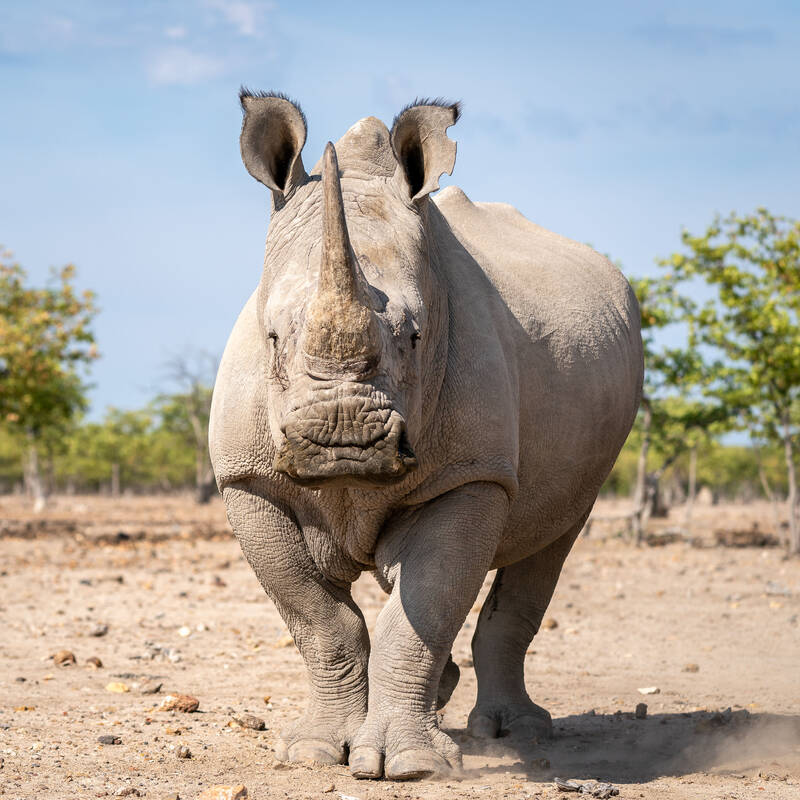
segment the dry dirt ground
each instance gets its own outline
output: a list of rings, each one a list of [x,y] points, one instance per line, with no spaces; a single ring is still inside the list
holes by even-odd
[[[273,758],[276,733],[302,710],[306,689],[302,663],[279,616],[265,596],[227,529],[221,502],[202,509],[176,498],[121,499],[75,498],[57,500],[47,513],[34,518],[18,500],[0,497],[0,794],[5,798],[55,798],[125,796],[194,798],[208,785],[243,783],[252,798],[399,798],[555,798],[554,776],[611,781],[623,798],[800,798],[800,560],[787,560],[780,549],[693,547],[684,543],[635,548],[599,529],[580,539],[566,565],[548,616],[558,624],[539,633],[526,660],[530,695],[553,713],[556,738],[514,750],[503,738],[488,746],[467,736],[464,725],[476,691],[468,646],[477,616],[477,603],[454,646],[463,677],[443,716],[443,726],[464,750],[464,774],[444,782],[356,782],[345,767],[283,766]],[[701,509],[694,529],[706,533],[722,523],[747,527],[761,514],[767,528],[771,512],[759,507],[730,507]],[[354,588],[371,627],[384,599],[368,574]],[[156,710],[167,692],[189,693],[201,701],[196,714]],[[247,712],[265,720],[264,732],[242,728],[231,719]],[[78,664],[59,668],[50,656],[63,649],[73,651]],[[163,683],[160,694],[141,694],[147,679]],[[646,719],[635,719],[634,708],[643,701],[648,707]],[[99,744],[99,736],[117,736],[121,744]],[[98,656],[103,668],[91,669],[85,661]],[[125,684],[127,693],[108,691],[111,683]],[[179,747],[189,747],[191,758],[178,758]],[[657,687],[660,692],[643,696],[643,687]]]

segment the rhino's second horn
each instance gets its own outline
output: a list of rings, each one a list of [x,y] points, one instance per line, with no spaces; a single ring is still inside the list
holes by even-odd
[[[380,358],[380,334],[377,321],[366,299],[359,268],[353,255],[346,223],[336,152],[330,141],[324,152],[322,172],[323,210],[323,233],[320,272],[316,293],[308,308],[304,330],[303,345],[306,366],[310,374],[322,378],[363,378],[374,372]]]

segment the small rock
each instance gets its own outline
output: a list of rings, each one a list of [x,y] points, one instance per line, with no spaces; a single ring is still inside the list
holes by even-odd
[[[557,620],[551,617],[546,617],[541,624],[541,628],[548,630],[556,629],[558,626]]]
[[[251,714],[244,714],[231,717],[235,722],[242,727],[258,731],[262,731],[266,729],[266,725],[264,720]]]
[[[132,796],[139,797],[141,796],[141,791],[134,787],[124,787],[117,790],[114,795],[118,797]]]
[[[100,735],[97,740],[100,744],[107,745],[118,745],[122,744],[122,740],[120,737],[113,735]]]
[[[643,703],[638,703],[635,709],[635,719],[645,719],[647,716],[648,708],[647,704]]]
[[[193,696],[180,694],[167,694],[158,708],[161,711],[177,711],[187,713],[195,712],[199,706],[199,700]]]
[[[322,793],[330,793],[334,791],[335,791],[335,785],[332,783],[330,783],[321,789]]]
[[[183,626],[178,629],[178,635],[182,637],[187,637],[191,635],[192,631],[188,626]]]
[[[683,667],[682,671],[688,673],[695,673],[699,672],[699,665],[695,663],[688,663]]]
[[[786,781],[789,775],[782,775],[775,772],[769,771],[761,771],[758,773],[758,777],[765,781]]]
[[[193,756],[190,750],[186,745],[181,745],[176,749],[176,754],[179,759],[189,759]]]
[[[139,690],[141,694],[155,694],[159,692],[162,687],[163,683],[161,681],[153,680],[147,680],[140,685]]]
[[[248,792],[244,785],[240,784],[236,785],[217,785],[210,787],[199,794],[196,800],[243,800],[248,797]]]
[[[174,793],[171,793],[163,797],[162,800],[182,800],[177,792]]]
[[[778,596],[791,597],[792,593],[788,588],[781,584],[774,581],[769,581],[766,586],[765,593],[769,596]]]
[[[71,651],[65,650],[61,650],[54,654],[52,658],[56,665],[62,667],[68,667],[76,664],[76,660],[75,656]]]
[[[592,780],[583,782],[575,780],[567,780],[559,778],[554,778],[554,782],[558,790],[562,792],[576,792],[605,800],[610,797],[619,795],[619,789],[608,783],[600,782]]]
[[[105,687],[106,691],[113,693],[126,693],[130,691],[128,685],[122,682],[109,682]]]
[[[638,692],[643,695],[654,695],[660,693],[660,688],[654,686],[650,687],[638,688]]]
[[[27,681],[27,678],[20,676],[15,678],[15,681],[19,683],[23,683]]]
[[[88,634],[95,637],[100,637],[105,636],[108,632],[109,628],[107,624],[95,624],[91,629]]]
[[[87,661],[84,663],[89,667],[95,669],[99,669],[103,667],[102,662],[98,656],[92,656],[85,660]]]

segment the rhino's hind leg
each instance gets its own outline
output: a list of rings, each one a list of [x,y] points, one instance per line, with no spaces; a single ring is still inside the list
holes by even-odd
[[[354,739],[349,762],[354,777],[401,780],[444,775],[461,765],[459,746],[439,727],[436,711],[442,678],[455,637],[475,599],[492,558],[507,513],[508,501],[505,491],[495,484],[478,483],[458,488],[418,509],[413,519],[383,533],[375,555],[376,563],[393,582],[391,597],[379,615],[373,636],[373,651],[369,667],[369,708],[367,718]],[[452,687],[454,673],[448,670]]]
[[[334,585],[322,576],[309,555],[302,534],[289,516],[279,507],[245,487],[231,486],[223,491],[229,519],[247,559],[286,623],[306,664],[311,690],[308,706],[303,716],[281,732],[281,740],[275,748],[279,760],[329,764],[346,763],[349,744],[366,716],[369,637],[360,611],[351,598],[349,589]]]
[[[491,738],[509,735],[520,742],[551,737],[552,721],[549,713],[531,700],[525,688],[524,665],[526,650],[537,632],[556,585],[563,563],[583,525],[583,518],[579,524],[541,551],[521,561],[498,570],[492,588],[483,605],[472,642],[473,657],[478,687],[476,704],[469,716],[468,727],[470,734],[477,738]]]

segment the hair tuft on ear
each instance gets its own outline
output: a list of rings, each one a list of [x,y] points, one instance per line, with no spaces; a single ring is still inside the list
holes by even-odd
[[[429,98],[419,97],[403,108],[395,115],[392,125],[393,128],[403,114],[413,108],[427,106],[433,106],[452,109],[453,114],[453,124],[457,123],[461,116],[463,105],[461,101],[451,102],[442,97]]]
[[[246,113],[245,98],[274,98],[284,100],[292,104],[298,111],[305,127],[307,132],[307,118],[299,102],[295,100],[285,93],[278,91],[252,90],[241,84],[239,92],[239,100],[242,111]]]

